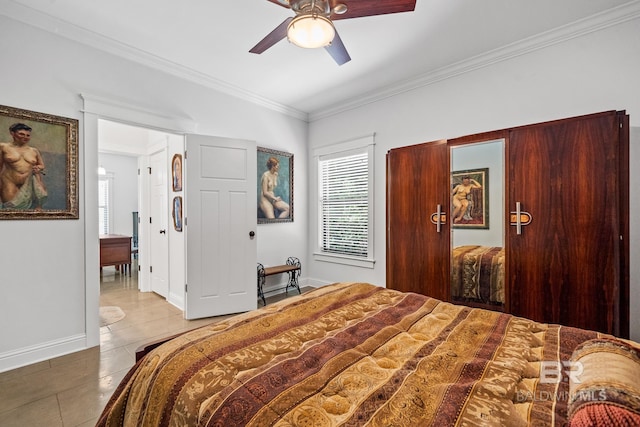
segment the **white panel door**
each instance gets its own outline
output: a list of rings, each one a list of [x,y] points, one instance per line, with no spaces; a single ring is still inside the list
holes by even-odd
[[[151,173],[150,176],[150,243],[149,249],[150,253],[150,273],[151,290],[156,293],[166,298],[168,294],[169,285],[168,254],[168,235],[167,231],[168,223],[168,172],[167,155],[165,149],[151,155],[150,160]]]
[[[257,288],[256,273],[257,249],[255,233],[257,224],[256,179],[256,143],[251,141],[196,135],[186,135],[187,153],[184,166],[186,177],[185,216],[184,227],[186,233],[187,285],[185,318],[192,319],[249,311],[257,308]]]

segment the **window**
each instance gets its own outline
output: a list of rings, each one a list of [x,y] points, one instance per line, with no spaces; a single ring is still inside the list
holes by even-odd
[[[106,174],[99,175],[99,190],[98,199],[99,205],[98,209],[99,219],[98,229],[100,234],[109,234],[111,229],[112,219],[110,213],[110,208],[112,205],[112,192],[113,174]]]
[[[319,260],[373,268],[373,158],[374,148],[373,135],[356,140],[321,148],[316,151],[318,174],[318,250],[314,257]]]

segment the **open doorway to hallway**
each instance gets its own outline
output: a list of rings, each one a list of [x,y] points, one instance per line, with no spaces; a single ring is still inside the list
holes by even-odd
[[[167,247],[150,241],[156,236],[150,236],[151,227],[147,224],[153,218],[158,229],[166,232],[158,238],[166,240],[167,218],[167,211],[158,207],[167,203],[152,204],[150,198],[152,186],[168,188],[166,168],[159,164],[155,167],[158,177],[153,181],[149,176],[151,170],[150,159],[157,153],[162,153],[166,158],[168,135],[162,132],[105,120],[98,120],[99,203],[99,234],[122,236],[131,239],[131,271],[122,272],[120,268],[105,266],[100,270],[101,304],[103,306],[102,293],[105,282],[125,284],[132,293],[131,287],[135,285],[133,292],[147,292],[152,290],[160,294],[166,304],[167,292],[159,292],[150,285],[151,280],[168,283],[169,256]],[[152,275],[150,271],[151,262],[154,258],[157,265],[164,265],[165,276],[158,279],[158,268]],[[169,196],[160,194],[165,203]],[[143,217],[147,223],[143,223]]]

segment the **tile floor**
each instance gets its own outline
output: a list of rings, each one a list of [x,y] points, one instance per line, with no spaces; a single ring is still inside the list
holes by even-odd
[[[135,351],[141,344],[216,321],[221,318],[211,318],[188,321],[184,319],[182,312],[154,293],[138,293],[135,271],[132,277],[120,274],[112,267],[105,267],[102,272],[100,305],[105,306],[118,306],[127,314],[123,320],[101,328],[101,346],[27,366],[0,374],[0,427],[57,427],[94,426],[103,408],[118,384],[135,361]],[[286,297],[282,294],[267,298],[267,303]]]

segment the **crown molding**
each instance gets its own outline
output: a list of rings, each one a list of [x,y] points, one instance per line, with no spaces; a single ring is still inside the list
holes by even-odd
[[[109,97],[86,93],[81,93],[80,96],[83,101],[83,113],[95,114],[102,118],[133,125],[143,125],[150,128],[165,132],[178,133],[197,133],[197,123],[188,117],[182,117],[176,114],[169,112],[160,111],[156,108],[143,106],[131,99],[120,99],[113,97]]]
[[[617,25],[640,18],[640,0],[634,0],[622,5],[543,33],[533,36],[458,62],[350,99],[327,108],[321,109],[308,113],[273,101],[179,64],[169,61],[128,45],[79,27],[9,0],[0,0],[0,14],[15,20],[152,68],[220,92],[307,122],[312,122],[429,85],[482,68]]]
[[[304,121],[308,120],[307,113],[254,94],[239,87],[235,86],[174,62],[166,60],[150,53],[82,28],[39,11],[14,2],[10,0],[0,0],[0,14],[23,23],[60,36],[152,68],[217,91]]]
[[[310,112],[308,121],[312,122],[388,98],[406,92],[427,86],[463,74],[523,55],[576,38],[633,20],[640,18],[640,0],[634,0],[625,4],[557,28],[484,53],[431,71],[361,96],[355,97],[325,109]]]

